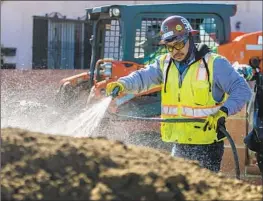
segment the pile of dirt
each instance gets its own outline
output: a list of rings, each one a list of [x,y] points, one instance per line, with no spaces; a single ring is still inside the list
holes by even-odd
[[[222,175],[213,173],[205,169],[200,168],[197,163],[183,160],[178,158],[173,158],[167,153],[148,148],[137,147],[132,145],[127,146],[120,142],[107,140],[102,138],[74,138],[63,136],[56,136],[45,134],[29,132],[21,129],[5,128],[7,129],[1,129],[2,153],[1,163],[2,167],[1,174],[1,188],[2,200],[128,200],[166,200],[262,200],[262,187],[248,184],[238,180],[227,178]]]

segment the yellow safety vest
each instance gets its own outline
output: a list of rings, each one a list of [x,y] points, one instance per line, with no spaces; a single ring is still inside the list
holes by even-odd
[[[202,59],[194,63],[188,67],[188,70],[182,82],[181,87],[179,87],[179,78],[180,74],[177,68],[172,61],[167,74],[167,70],[169,65],[170,57],[168,53],[160,58],[160,63],[163,75],[164,81],[162,85],[162,103],[161,101],[162,112],[161,117],[166,119],[171,118],[204,118],[218,111],[225,99],[220,103],[215,101],[212,95],[212,88],[209,92],[209,85],[207,73],[204,63]],[[173,142],[183,144],[210,144],[224,139],[218,139],[216,131],[213,129],[203,132],[204,123],[197,122],[195,123],[169,123],[161,122],[161,130],[162,140],[166,142]],[[213,84],[213,62],[219,55],[212,53],[208,53],[205,58],[210,74],[210,83]],[[166,89],[163,88],[166,79]]]

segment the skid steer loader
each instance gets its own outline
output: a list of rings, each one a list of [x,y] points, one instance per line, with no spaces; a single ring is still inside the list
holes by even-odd
[[[166,53],[166,49],[159,45],[160,36],[159,33],[161,23],[166,17],[177,14],[183,16],[188,19],[194,29],[199,30],[199,34],[194,37],[196,45],[205,44],[216,52],[226,57],[231,63],[238,62],[241,64],[248,64],[256,60],[262,60],[262,31],[251,33],[235,32],[231,32],[230,18],[236,14],[237,8],[236,4],[178,3],[174,4],[130,5],[111,5],[92,8],[86,10],[88,19],[92,24],[92,36],[90,40],[92,50],[91,61],[88,72],[71,76],[61,80],[59,89],[56,97],[58,105],[65,107],[74,104],[77,100],[81,98],[90,103],[98,100],[105,96],[105,88],[107,84],[138,69],[143,68],[147,64],[151,63],[156,56]],[[106,125],[100,131],[105,132],[114,128],[121,128],[118,130],[114,130],[115,135],[120,137],[124,133],[151,133],[151,139],[156,138],[158,142],[155,146],[159,146],[159,123],[146,123],[135,121],[131,121],[124,118],[116,117],[116,114],[132,115],[144,117],[160,116],[160,88],[157,87],[146,92],[134,95],[132,94],[124,94],[113,100],[107,114],[102,123]],[[248,129],[246,119],[246,107],[242,112],[231,118],[228,122],[227,126],[236,143],[240,160],[241,175],[244,178],[258,177],[259,173],[253,165],[248,149],[244,145],[242,137],[245,137]],[[223,160],[223,171],[232,174],[234,164],[226,153]],[[139,141],[143,144],[143,139],[134,134],[132,138]],[[165,144],[165,149],[170,149],[169,144]],[[228,152],[229,146],[227,143],[225,152]],[[260,66],[261,71],[263,70],[261,61]]]

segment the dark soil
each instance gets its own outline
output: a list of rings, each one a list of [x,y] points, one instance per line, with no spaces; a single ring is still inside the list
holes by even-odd
[[[262,187],[253,185],[234,179],[227,178],[220,174],[215,174],[205,169],[200,168],[197,163],[177,158],[172,158],[168,153],[148,148],[138,147],[131,145],[127,146],[120,142],[107,140],[102,138],[75,138],[37,133],[30,132],[19,129],[7,128],[1,130],[1,139],[2,143],[1,156],[1,194],[2,200],[84,200],[114,200],[118,201],[141,200],[161,200],[165,201],[170,200],[262,200]]]

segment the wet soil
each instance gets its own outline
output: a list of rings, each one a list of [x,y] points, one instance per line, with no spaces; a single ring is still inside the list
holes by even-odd
[[[23,200],[112,200],[120,201],[123,200],[152,200],[262,200],[262,187],[253,185],[234,179],[227,178],[220,174],[213,173],[208,170],[200,168],[196,162],[171,157],[168,152],[132,145],[126,145],[118,141],[109,140],[102,137],[90,138],[77,138],[37,133],[25,130],[12,128],[1,129],[1,163],[2,167],[1,174],[1,198],[6,201]]]

